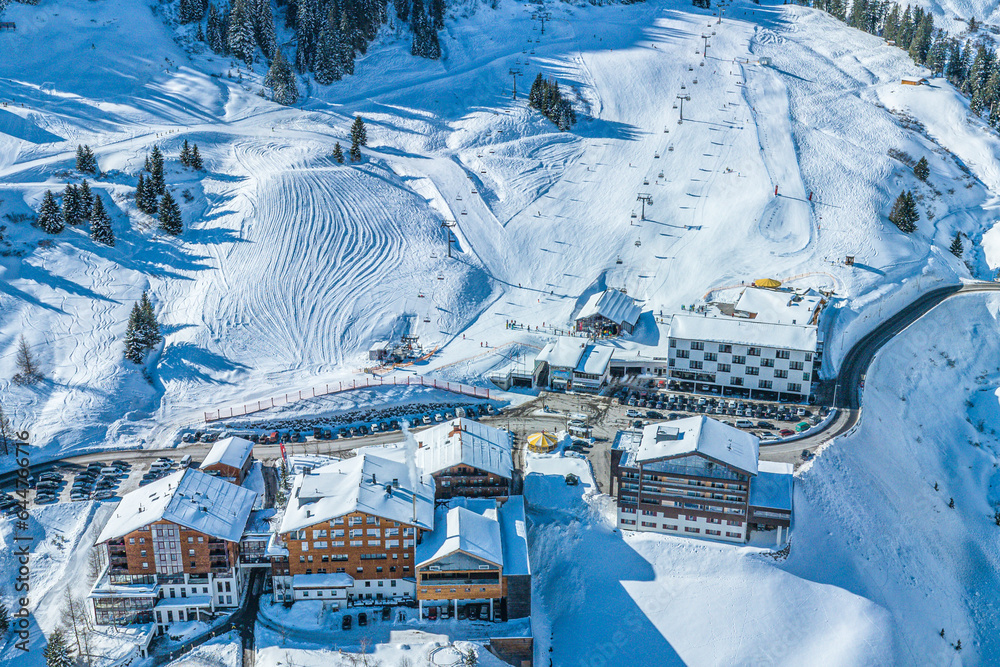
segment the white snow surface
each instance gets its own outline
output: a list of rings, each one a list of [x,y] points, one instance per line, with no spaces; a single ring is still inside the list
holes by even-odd
[[[46,456],[83,449],[161,446],[200,420],[202,411],[350,378],[365,365],[370,344],[410,331],[437,354],[411,370],[476,382],[509,362],[508,353],[544,347],[553,328],[565,330],[588,296],[609,287],[625,288],[650,311],[672,313],[714,289],[770,276],[793,286],[836,289],[838,301],[823,372],[832,374],[844,349],[874,325],[876,308],[970,274],[945,248],[958,229],[976,241],[992,226],[1000,142],[967,114],[967,103],[942,80],[920,88],[898,84],[915,69],[903,53],[811,9],[735,2],[720,25],[681,0],[601,7],[558,4],[533,50],[529,5],[502,0],[496,10],[474,3],[442,34],[447,58],[437,63],[411,58],[408,41],[387,31],[358,62],[357,74],[327,88],[310,86],[311,98],[291,109],[258,98],[260,70],[229,79],[230,60],[183,50],[187,30],[170,28],[144,1],[47,0],[35,8],[14,3],[6,12],[19,30],[3,34],[4,46],[19,57],[0,63],[0,98],[14,100],[0,114],[0,216],[29,214],[46,190],[80,178],[71,171],[76,144],[91,143],[107,176],[93,183],[110,209],[118,242],[112,249],[94,245],[79,228],[49,239],[23,222],[4,219],[5,236],[24,257],[0,257],[0,391],[16,423],[28,425]],[[164,237],[129,198],[144,156],[155,143],[168,154],[168,179],[181,205],[187,229],[179,239]],[[558,78],[582,115],[572,132],[562,132],[509,94],[509,69],[518,64],[526,73],[520,88],[537,72]],[[143,289],[149,289],[166,337],[150,361],[152,383],[122,359],[122,337],[129,309]],[[366,117],[370,144],[359,164],[337,165],[327,157],[356,114]],[[905,237],[883,218],[904,186],[922,197],[918,233]],[[17,337],[24,334],[47,376],[34,389],[11,385]],[[174,158],[183,139],[198,142],[208,170],[201,175],[180,168]],[[929,185],[888,154],[890,147],[932,160]],[[456,219],[457,261],[446,258],[440,222]],[[976,247],[967,259],[984,276],[999,260]],[[638,190],[654,195],[645,220],[630,218]],[[656,346],[660,332],[642,318],[635,340]],[[683,125],[671,105],[683,84],[688,95]],[[715,31],[707,61],[696,54],[708,29]],[[508,329],[510,319],[533,328]],[[766,54],[774,66],[753,64]]]

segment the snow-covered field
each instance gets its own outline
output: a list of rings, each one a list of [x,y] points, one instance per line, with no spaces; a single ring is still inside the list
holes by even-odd
[[[40,248],[41,232],[4,218],[5,235],[24,256],[0,258],[0,390],[15,421],[29,426],[49,455],[84,448],[162,445],[207,410],[352,377],[366,364],[369,344],[410,331],[437,353],[419,372],[479,382],[488,370],[510,364],[511,351],[541,347],[545,334],[505,328],[507,320],[563,328],[587,294],[604,285],[626,287],[648,310],[671,312],[715,289],[766,276],[837,291],[826,372],[832,372],[842,350],[877,321],[880,306],[969,274],[945,249],[957,229],[978,241],[991,226],[1000,142],[965,117],[965,103],[945,82],[921,89],[900,86],[899,77],[915,70],[905,55],[812,9],[735,3],[721,25],[679,0],[604,7],[554,5],[544,36],[534,29],[526,3],[462,4],[466,17],[448,24],[441,63],[412,59],[405,40],[388,33],[359,61],[356,75],[316,93],[297,108],[282,108],[256,96],[261,72],[232,75],[229,60],[184,50],[146,0],[103,3],[47,0],[36,8],[14,4],[7,11],[19,30],[0,36],[17,60],[0,63],[0,99],[14,101],[0,111],[0,216],[30,213],[45,190],[79,178],[69,170],[77,143],[95,145],[119,243],[113,250],[94,245],[81,230],[68,230]],[[144,155],[157,142],[167,152],[169,182],[176,189],[188,227],[179,240],[165,238],[129,197]],[[150,383],[123,362],[121,338],[130,304],[148,287],[167,336]],[[523,92],[536,72],[558,77],[582,115],[573,132],[562,133],[526,107]],[[356,113],[368,119],[370,146],[363,164],[338,166],[327,157]],[[11,386],[16,339],[23,332],[40,359],[47,380],[34,390]],[[906,238],[883,218],[903,187],[917,190],[923,217],[918,234]],[[200,177],[172,161],[183,138],[199,143],[208,171]],[[889,148],[931,159],[931,182],[923,186]],[[447,260],[440,222],[457,219],[458,258]],[[975,248],[968,259],[976,275],[990,275],[1000,260]],[[639,191],[654,195],[647,221],[631,218]],[[510,100],[510,67],[522,68],[519,100]],[[893,109],[919,118],[927,132],[910,130]],[[681,125],[673,105],[681,91],[689,95]],[[637,338],[654,344],[660,334],[650,325]],[[712,31],[708,59],[696,53]]]

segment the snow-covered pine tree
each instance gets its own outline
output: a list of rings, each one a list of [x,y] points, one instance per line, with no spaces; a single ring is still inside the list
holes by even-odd
[[[433,60],[439,59],[441,56],[441,49],[437,33],[434,29],[429,29],[428,34],[426,57]]]
[[[146,349],[142,341],[140,334],[140,329],[142,321],[142,314],[140,308],[139,303],[135,302],[130,314],[126,330],[124,342],[125,346],[125,358],[130,361],[137,364],[142,363],[145,357]]]
[[[51,234],[58,234],[64,229],[64,225],[60,208],[56,201],[52,192],[48,189],[44,194],[37,221],[37,226],[44,231]]]
[[[182,148],[179,155],[179,160],[183,166],[190,166],[190,159],[191,151],[189,143],[186,138],[183,143]]]
[[[148,294],[144,289],[139,303],[140,317],[139,321],[140,325],[138,330],[140,342],[147,348],[151,348],[158,344],[162,339],[162,335]]]
[[[921,157],[919,161],[914,165],[913,170],[915,176],[922,181],[926,181],[929,176],[929,165],[926,157]]]
[[[208,17],[206,25],[206,40],[211,50],[217,54],[223,54],[225,51],[225,42],[223,37],[222,18],[215,4],[209,4],[208,11]]]
[[[197,171],[200,171],[204,169],[203,161],[200,155],[199,149],[197,144],[194,144],[191,150],[190,160],[190,164],[189,166]]]
[[[158,205],[159,217],[159,228],[166,233],[176,236],[181,234],[183,230],[183,223],[179,207],[171,195],[169,191],[165,191]]]
[[[15,359],[15,364],[18,370],[12,379],[16,384],[23,385],[31,385],[35,384],[42,379],[42,375],[29,346],[26,340],[22,334],[19,338],[18,348]]]
[[[298,98],[298,92],[294,74],[291,69],[280,48],[276,52],[275,57],[263,83],[272,89],[272,99],[279,104],[288,105],[294,104]]]
[[[115,240],[110,218],[99,195],[95,195],[93,204],[90,215],[91,223],[91,228],[90,237],[96,242],[111,246],[115,246]]]
[[[205,14],[204,6],[202,0],[180,0],[179,13],[179,19],[182,24],[193,23],[201,20]]]
[[[960,232],[956,232],[955,236],[951,244],[949,249],[951,253],[955,256],[960,259],[964,252],[963,244]]]
[[[57,629],[50,634],[48,638],[48,642],[43,652],[43,656],[46,662],[46,667],[72,667],[73,661],[71,655],[71,650],[66,641],[61,630]]]
[[[444,28],[444,22],[445,4],[444,0],[430,0],[430,4],[429,9],[431,21],[430,26],[434,31],[439,30]]]
[[[84,218],[80,209],[78,187],[73,184],[68,184],[64,190],[62,202],[62,216],[64,224],[72,226],[76,226],[82,222]]]
[[[340,143],[336,141],[333,151],[332,156],[335,161],[339,164],[343,164],[345,158]]]
[[[332,7],[326,17],[319,39],[316,57],[315,74],[317,82],[327,85],[342,78],[342,73],[340,51],[342,39],[340,34],[338,18]]]
[[[253,7],[255,40],[267,59],[272,60],[277,49],[277,40],[270,0],[252,0]]]
[[[318,0],[297,0],[296,9],[296,25],[297,47],[295,58],[295,67],[298,72],[305,73],[314,70],[322,14]]]
[[[408,23],[408,20],[410,8],[410,4],[409,0],[393,0],[396,15],[399,20],[404,23]]]
[[[151,185],[151,189],[155,195],[160,195],[164,193],[166,187],[164,173],[164,159],[158,145],[154,145],[150,154],[150,176],[146,185]]]
[[[78,190],[78,202],[82,217],[87,218],[91,209],[94,196],[87,180],[84,178]]]
[[[348,33],[348,29],[350,21],[345,11],[339,11],[340,20],[339,39],[338,50],[341,70],[346,75],[353,75],[355,64],[355,50]]]
[[[975,34],[979,29],[979,24],[975,17],[971,17],[968,23],[968,27],[967,29],[970,34]]]
[[[411,48],[411,54],[420,57],[427,57],[430,42],[428,23],[425,13],[423,0],[412,0],[410,16],[410,25],[413,36]]]
[[[135,193],[135,200],[137,208],[144,213],[149,214],[153,213],[148,208],[150,200],[150,186],[144,177],[144,176],[140,171]]]
[[[356,116],[352,124],[350,136],[351,135],[352,142],[360,146],[367,146],[367,131],[366,126],[363,120],[360,116]]]
[[[919,219],[919,214],[917,210],[915,201],[911,192],[907,191],[903,191],[898,197],[894,204],[889,216],[889,220],[895,224],[899,229],[905,233],[912,233],[916,231],[916,223]]]
[[[0,635],[5,635],[8,631],[10,627],[10,614],[7,606],[0,601]],[[0,420],[5,419],[5,418],[0,410]],[[4,453],[6,456],[6,443],[4,443]],[[0,7],[2,7],[2,0],[0,0]]]
[[[233,0],[230,9],[228,40],[227,44],[229,52],[236,58],[241,60],[248,65],[252,65],[256,43],[254,37],[254,19],[251,8],[250,0]]]
[[[76,156],[76,169],[83,173],[97,173],[97,164],[95,155],[89,145],[78,145]]]

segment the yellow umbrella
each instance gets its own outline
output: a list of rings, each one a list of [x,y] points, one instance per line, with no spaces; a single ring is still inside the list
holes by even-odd
[[[758,287],[767,288],[776,288],[781,286],[781,282],[777,280],[768,278],[764,278],[762,279],[758,279],[754,282],[754,286]]]
[[[541,431],[530,435],[527,440],[529,450],[536,453],[547,453],[552,451],[556,448],[558,441],[554,435],[545,431]]]

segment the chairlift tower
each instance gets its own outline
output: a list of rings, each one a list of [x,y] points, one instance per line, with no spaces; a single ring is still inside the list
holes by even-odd
[[[441,227],[444,228],[446,236],[448,258],[452,258],[452,253],[451,253],[453,238],[451,230],[457,223],[453,220],[446,220],[441,223]]]
[[[680,110],[679,108],[680,114],[678,124],[681,124],[683,121],[683,102],[686,100],[690,100],[690,97],[686,93],[682,93],[677,95],[677,99],[679,100],[680,106]]]
[[[522,75],[522,72],[520,68],[510,68],[509,73],[513,79],[513,100],[517,100],[516,93],[516,77]]]
[[[641,220],[645,221],[645,207],[647,204],[651,206],[653,205],[652,195],[647,193],[639,193],[637,197],[637,201],[642,201],[642,207]]]
[[[545,34],[545,21],[551,19],[551,12],[543,12],[539,10],[532,15],[532,19],[539,20],[541,24],[540,34],[543,35]]]
[[[705,34],[701,35],[701,36],[704,41],[703,54],[703,59],[707,59],[707,50],[709,45],[708,45],[707,41],[709,37],[709,35]]]

